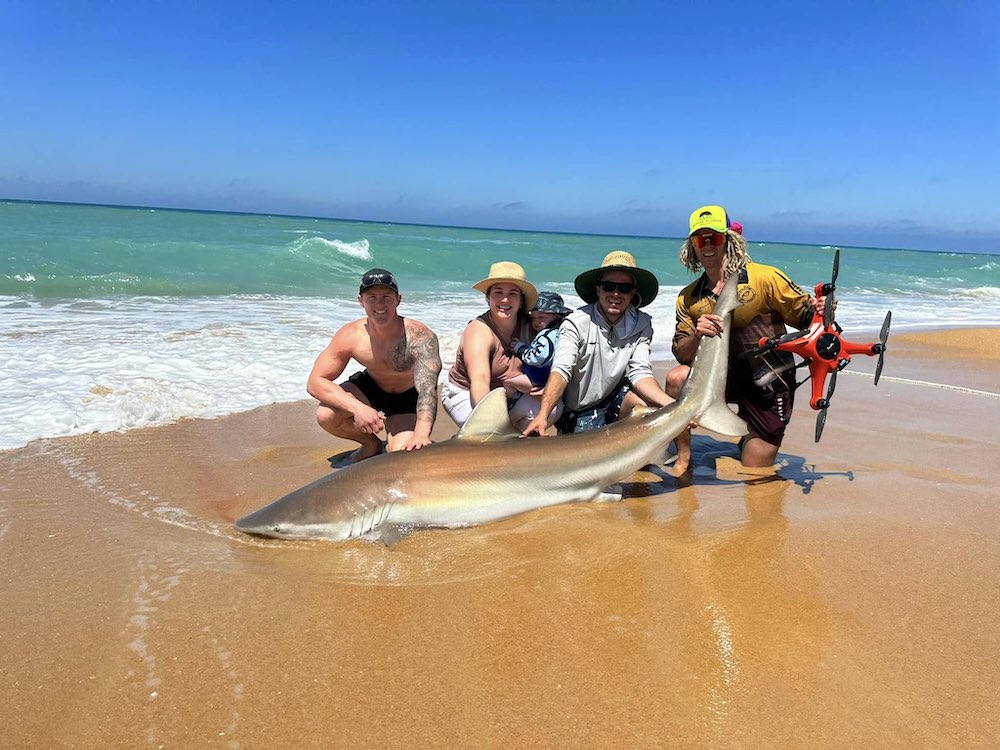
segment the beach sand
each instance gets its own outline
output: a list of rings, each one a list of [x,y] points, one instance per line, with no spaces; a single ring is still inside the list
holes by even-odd
[[[680,482],[667,471],[637,473],[623,503],[563,505],[471,529],[417,531],[390,549],[377,542],[285,542],[247,537],[231,529],[232,520],[329,471],[328,457],[348,448],[315,427],[312,402],[278,405],[215,420],[193,420],[159,428],[45,441],[1,454],[0,547],[3,559],[0,682],[3,747],[434,748],[996,748],[1000,743],[996,688],[1000,681],[1000,495],[997,469],[1000,415],[1000,329],[893,336],[881,384],[872,388],[873,359],[859,357],[840,377],[822,441],[813,443],[814,417],[802,390],[780,460],[779,479],[740,476],[733,443],[696,432],[693,477]],[[435,436],[448,437],[452,426],[442,413]]]

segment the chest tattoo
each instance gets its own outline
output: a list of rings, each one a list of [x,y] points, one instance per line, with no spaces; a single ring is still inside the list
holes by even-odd
[[[407,372],[413,368],[414,360],[408,349],[408,343],[407,336],[404,334],[393,346],[389,354],[388,360],[392,369],[397,372]]]

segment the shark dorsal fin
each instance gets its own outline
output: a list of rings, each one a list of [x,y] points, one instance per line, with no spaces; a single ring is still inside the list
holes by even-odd
[[[455,438],[477,442],[484,442],[513,439],[519,437],[520,433],[512,426],[508,415],[506,397],[503,388],[498,388],[489,392],[476,406]]]

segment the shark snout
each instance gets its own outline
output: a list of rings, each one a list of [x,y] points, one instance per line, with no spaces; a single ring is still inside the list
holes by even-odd
[[[282,526],[277,520],[266,518],[262,509],[242,517],[235,522],[235,528],[240,531],[247,533],[266,536],[279,536],[282,532]]]

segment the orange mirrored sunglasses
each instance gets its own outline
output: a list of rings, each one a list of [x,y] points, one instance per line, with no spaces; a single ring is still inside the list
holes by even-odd
[[[695,234],[690,237],[693,246],[697,249],[702,249],[710,244],[714,247],[720,247],[724,245],[726,241],[726,235],[722,233],[713,232],[708,234]]]

